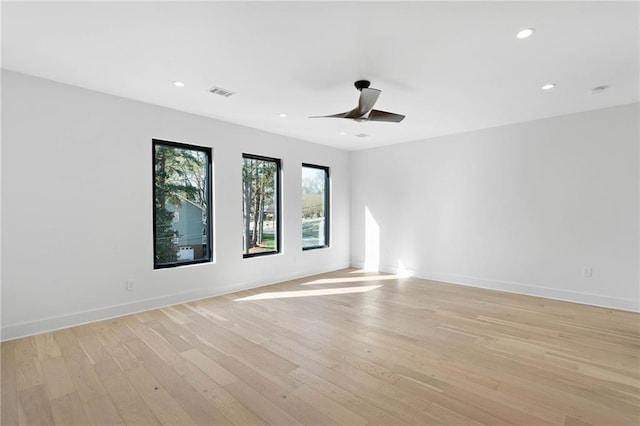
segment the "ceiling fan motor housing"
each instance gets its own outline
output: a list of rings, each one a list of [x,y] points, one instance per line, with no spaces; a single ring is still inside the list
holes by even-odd
[[[369,88],[370,84],[370,81],[366,80],[359,80],[354,83],[354,86],[360,91],[364,88]]]

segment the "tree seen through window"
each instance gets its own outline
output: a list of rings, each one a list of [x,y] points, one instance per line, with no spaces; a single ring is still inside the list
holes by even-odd
[[[280,252],[279,233],[279,184],[280,160],[244,154],[243,159],[242,177],[243,193],[243,252],[245,257],[265,254],[276,253]]]
[[[302,171],[302,249],[308,249],[328,247],[329,235],[328,206],[329,194],[328,168],[324,167],[307,164],[303,164]]]
[[[212,256],[210,229],[211,194],[210,169],[211,171],[210,149],[175,143],[154,140],[154,267],[160,268],[182,264],[210,261]]]

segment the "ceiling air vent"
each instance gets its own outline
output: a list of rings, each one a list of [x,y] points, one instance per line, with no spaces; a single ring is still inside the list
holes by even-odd
[[[235,92],[215,86],[209,89],[210,93],[226,97],[229,97],[236,93]]]
[[[360,138],[368,137],[369,136],[368,134],[360,133],[358,134],[353,135]]]

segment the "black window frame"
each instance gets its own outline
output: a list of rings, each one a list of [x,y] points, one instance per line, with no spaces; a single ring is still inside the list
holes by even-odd
[[[256,253],[245,253],[243,248],[243,259],[258,257],[281,254],[282,250],[282,212],[282,160],[278,158],[252,154],[246,153],[242,153],[242,167],[244,167],[244,160],[247,159],[273,162],[276,164],[275,183],[275,195],[276,199],[274,203],[276,207],[276,216],[275,220],[276,226],[276,233],[275,237],[276,245],[276,250],[272,251]],[[244,216],[243,214],[243,235],[244,233]],[[244,203],[244,195],[243,197],[243,205]]]
[[[172,141],[163,140],[154,138],[152,141],[152,193],[153,215],[153,256],[154,270],[171,268],[183,266],[213,262],[213,181],[212,152],[212,148]],[[156,232],[157,219],[156,208],[156,172],[155,168],[156,156],[156,147],[159,145],[188,150],[204,152],[207,156],[207,186],[206,190],[207,202],[207,235],[206,254],[205,258],[195,260],[167,263],[158,263],[156,260],[157,249]]]
[[[325,176],[324,197],[324,212],[325,216],[324,231],[325,239],[323,245],[302,247],[303,252],[304,251],[328,248],[330,247],[330,168],[331,167],[308,163],[302,163],[301,168],[301,173],[303,168],[311,168],[324,171]]]

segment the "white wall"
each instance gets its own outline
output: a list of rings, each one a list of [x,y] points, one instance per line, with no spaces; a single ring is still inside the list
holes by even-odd
[[[422,277],[639,311],[639,247],[638,104],[631,105],[352,153],[27,76],[2,71],[2,152],[1,167],[2,241],[2,339],[14,337],[349,266],[372,265],[389,272],[401,271]],[[212,147],[215,172],[215,263],[153,271],[152,238],[152,137]],[[283,254],[243,260],[240,157],[245,152],[282,158],[284,175]],[[331,166],[332,175],[332,248],[302,252],[299,245],[300,165],[303,161]],[[136,279],[137,289],[126,292],[126,279]],[[593,267],[593,277],[582,277],[582,267]]]
[[[639,280],[639,152],[639,106],[635,104],[358,152],[352,154],[351,221],[352,265],[376,267],[387,272],[399,271],[425,278],[637,311],[640,307]],[[583,277],[583,267],[592,267],[592,277]]]
[[[2,338],[6,339],[117,315],[349,266],[349,156],[348,152],[205,118],[14,73],[2,71]],[[215,263],[153,271],[152,188],[152,138],[213,147],[214,175]],[[243,152],[281,158],[283,162],[283,252],[279,255],[242,259],[241,156]],[[332,179],[332,248],[302,252],[300,238],[301,162],[330,166]],[[137,289],[125,291],[128,278],[136,279]]]

